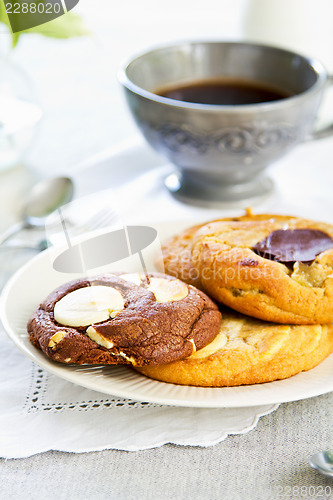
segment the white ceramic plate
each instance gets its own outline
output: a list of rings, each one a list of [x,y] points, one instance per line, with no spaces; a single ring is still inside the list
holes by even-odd
[[[50,361],[42,352],[30,344],[26,330],[27,320],[33,311],[49,292],[61,284],[79,276],[59,273],[53,269],[52,262],[59,249],[50,249],[32,259],[12,277],[3,292],[1,300],[1,319],[8,334],[14,343],[24,354],[46,370],[73,383],[110,395],[161,404],[189,407],[244,407],[293,401],[320,395],[333,390],[333,354],[317,367],[307,372],[301,373],[288,379],[269,383],[247,386],[224,388],[199,388],[162,383],[147,378],[124,366],[67,366]],[[158,224],[154,224],[158,232],[160,241],[189,225],[189,221]],[[133,272],[139,269],[139,260],[135,256],[119,263],[117,268],[125,271]],[[156,251],[156,244],[143,253],[148,269],[153,270],[153,256]],[[93,272],[98,272],[112,269],[101,268]]]

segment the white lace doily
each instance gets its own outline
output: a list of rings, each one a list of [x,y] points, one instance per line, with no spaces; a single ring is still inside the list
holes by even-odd
[[[255,407],[224,409],[205,409],[170,407],[147,403],[109,397],[73,384],[48,373],[23,356],[6,336],[1,327],[0,332],[0,426],[2,430],[0,440],[0,456],[6,458],[21,458],[49,450],[55,450],[71,452],[85,452],[109,449],[133,451],[156,447],[168,443],[197,446],[210,446],[222,441],[230,434],[246,433],[255,427],[259,418],[275,410],[279,405],[270,405]]]

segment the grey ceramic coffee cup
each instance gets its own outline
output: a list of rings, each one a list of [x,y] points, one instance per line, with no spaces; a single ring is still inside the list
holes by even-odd
[[[137,56],[125,65],[119,76],[124,89],[129,107],[137,124],[151,146],[164,155],[176,166],[175,173],[166,178],[166,185],[180,200],[205,206],[216,206],[259,199],[272,191],[272,182],[266,175],[265,169],[297,145],[311,138],[320,138],[333,133],[333,126],[314,132],[314,125],[325,89],[333,80],[320,62],[280,48],[249,43],[219,42],[193,42],[161,47]],[[242,105],[218,105],[184,102],[160,96],[154,93],[160,87],[221,77],[254,80],[266,85],[280,88],[292,96],[274,101]]]

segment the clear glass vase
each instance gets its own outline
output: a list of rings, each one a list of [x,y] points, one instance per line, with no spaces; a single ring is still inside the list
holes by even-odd
[[[30,79],[20,67],[12,62],[9,56],[0,55],[0,171],[5,170],[18,164],[23,158],[37,132],[38,125],[42,116],[42,109],[39,102],[36,90]]]

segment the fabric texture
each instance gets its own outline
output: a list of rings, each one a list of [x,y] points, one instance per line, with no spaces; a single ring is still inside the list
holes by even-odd
[[[0,338],[0,391],[2,396],[0,402],[0,456],[6,458],[20,458],[51,450],[74,452],[83,452],[110,449],[133,451],[148,449],[169,443],[198,446],[211,446],[223,440],[230,434],[244,433],[254,428],[260,416],[265,415],[276,409],[278,405],[265,405],[258,407],[222,409],[203,409],[171,407],[110,397],[73,384],[48,373],[24,357],[12,344],[1,329]]]
[[[70,498],[77,500],[90,498],[96,500],[112,499],[123,500],[161,500],[193,498],[197,500],[217,499],[276,500],[281,498],[297,500],[314,498],[328,500],[333,499],[333,484],[331,479],[322,476],[307,464],[310,454],[333,445],[332,413],[333,397],[332,393],[311,399],[280,405],[278,410],[259,420],[256,430],[243,435],[234,435],[212,448],[187,447],[170,445],[134,453],[112,450],[83,454],[52,452],[43,453],[24,460],[0,460],[1,489],[3,498],[63,500]]]

